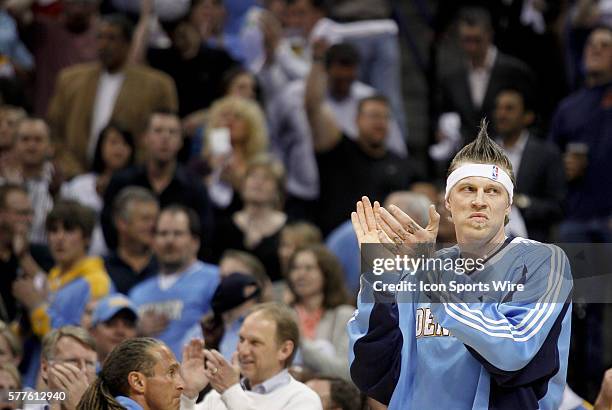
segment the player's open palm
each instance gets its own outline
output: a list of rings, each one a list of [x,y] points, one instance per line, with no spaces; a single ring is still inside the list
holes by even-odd
[[[418,224],[408,215],[396,206],[392,204],[388,210],[383,207],[375,207],[375,217],[377,223],[389,240],[399,246],[404,245],[431,244],[436,242],[439,226],[440,216],[436,210],[434,204],[429,207],[429,222],[426,227],[422,227]]]
[[[361,201],[358,201],[356,207],[356,211],[351,213],[351,219],[353,227],[357,237],[360,249],[361,249],[363,244],[381,244],[380,240],[373,208],[371,203],[368,197],[364,196]]]

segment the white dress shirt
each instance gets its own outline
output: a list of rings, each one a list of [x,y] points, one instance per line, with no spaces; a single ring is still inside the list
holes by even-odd
[[[485,97],[489,82],[491,73],[497,54],[497,48],[494,46],[490,46],[487,52],[484,63],[482,67],[473,67],[470,63],[468,70],[468,80],[472,101],[475,107],[481,107]]]

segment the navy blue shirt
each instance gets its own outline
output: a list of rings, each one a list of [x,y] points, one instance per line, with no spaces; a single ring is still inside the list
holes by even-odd
[[[127,295],[130,290],[137,284],[157,274],[159,270],[156,259],[153,255],[149,262],[142,271],[138,272],[134,271],[125,261],[123,261],[115,251],[111,251],[104,259],[104,263],[106,270],[115,286],[116,290],[120,293]]]
[[[588,164],[584,177],[572,182],[568,186],[568,195],[566,203],[566,214],[568,219],[581,220],[599,217],[606,217],[612,215],[612,185],[609,181],[610,160],[612,156],[612,82],[591,88],[584,88],[567,97],[561,102],[552,122],[550,138],[564,151],[568,143],[584,143],[589,147],[588,154]]]

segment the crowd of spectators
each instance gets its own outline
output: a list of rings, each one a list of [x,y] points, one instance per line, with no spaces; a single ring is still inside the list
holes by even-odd
[[[229,408],[247,396],[225,397],[223,370],[229,375],[237,345],[243,379],[267,388],[262,375],[288,385],[308,404],[314,397],[293,383],[304,382],[318,393],[324,409],[378,408],[351,385],[346,328],[359,289],[360,253],[349,215],[362,195],[400,208],[425,227],[430,203],[442,214],[438,242],[455,243],[453,225],[444,204],[443,182],[451,157],[474,137],[483,116],[490,121],[489,131],[511,161],[517,183],[507,234],[545,242],[612,243],[612,189],[607,166],[612,156],[612,2],[608,0],[412,1],[403,6],[384,0],[0,0],[0,389],[69,390],[65,409],[76,409],[80,397],[96,403],[102,365],[116,346],[139,335],[147,338],[116,353],[117,361],[134,349],[155,349],[187,366],[199,358],[197,338],[204,338],[215,369],[206,368],[207,382],[174,386],[196,401],[181,402],[182,408]],[[609,310],[603,305],[575,304],[568,385],[582,397],[600,404],[612,402],[609,386],[598,394],[606,367],[612,366]],[[408,101],[402,76],[402,61],[417,56],[405,46],[417,38],[431,46],[426,100]],[[428,104],[428,149],[419,152],[407,106]],[[413,7],[427,24],[421,33],[402,24],[404,7]],[[271,374],[259,371],[271,342],[280,352]],[[275,339],[265,332],[271,329],[283,333]],[[134,397],[122,390],[114,396]]]

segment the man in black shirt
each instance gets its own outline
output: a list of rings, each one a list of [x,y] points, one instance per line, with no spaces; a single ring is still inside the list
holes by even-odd
[[[115,249],[117,245],[117,234],[112,219],[112,206],[114,199],[123,188],[132,185],[143,187],[150,190],[157,198],[161,207],[173,204],[178,204],[191,208],[197,213],[201,220],[203,232],[211,232],[211,225],[212,221],[210,204],[207,192],[201,181],[190,174],[177,160],[177,156],[183,144],[183,139],[179,117],[175,113],[158,111],[151,114],[143,141],[147,151],[145,163],[128,168],[115,174],[112,178],[105,193],[104,202],[101,218],[104,235],[109,249]],[[200,257],[205,246],[200,249]]]
[[[158,266],[152,250],[156,222],[159,211],[157,199],[149,190],[141,187],[130,186],[123,189],[115,199],[113,207],[113,218],[118,234],[118,240],[117,249],[111,252],[104,260],[106,269],[114,284],[117,291],[127,295],[131,288],[142,281],[158,273]]]
[[[224,50],[211,48],[202,43],[197,28],[187,21],[182,21],[169,29],[172,42],[172,47],[164,49],[150,49],[148,53],[148,60],[151,66],[165,72],[173,78],[176,84],[179,101],[179,116],[184,117],[196,111],[209,107],[211,103],[222,95],[221,84],[225,74],[229,69],[238,65]]]
[[[354,142],[341,132],[335,120],[323,102],[326,76],[320,44],[315,50],[314,60],[307,81],[305,95],[305,107],[309,124],[311,129],[319,174],[320,186],[318,224],[325,235],[349,218],[351,211],[361,196],[366,194],[382,201],[390,192],[407,189],[414,178],[412,169],[408,162],[388,150],[386,144],[391,113],[389,103],[385,97],[377,95],[362,99],[358,106],[356,122],[358,135]]]

